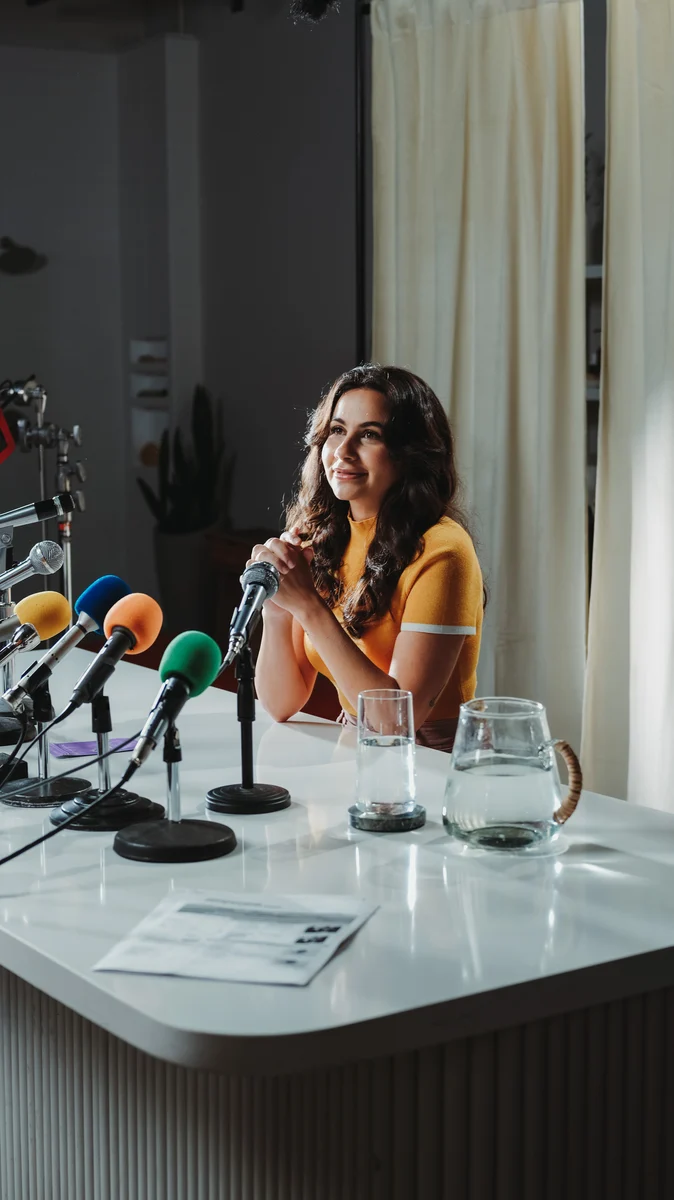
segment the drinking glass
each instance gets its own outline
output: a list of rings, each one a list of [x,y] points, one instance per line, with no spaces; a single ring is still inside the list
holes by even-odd
[[[395,689],[373,689],[359,693],[357,723],[357,775],[356,794],[357,808],[363,813],[384,818],[412,814],[416,803],[415,754],[415,736],[412,692]]]
[[[556,837],[562,825],[575,810],[582,788],[582,773],[578,759],[567,742],[551,739],[544,705],[530,700],[506,697],[474,699],[461,705],[446,791],[443,821],[452,835],[476,847],[498,850],[525,850]],[[568,772],[568,794],[564,799],[556,764],[555,750],[564,757]]]

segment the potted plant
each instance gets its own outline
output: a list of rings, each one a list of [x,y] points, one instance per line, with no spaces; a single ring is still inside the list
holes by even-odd
[[[156,492],[144,479],[138,478],[139,487],[156,521],[154,543],[158,581],[166,628],[170,633],[193,627],[211,633],[215,628],[215,591],[209,537],[215,529],[228,529],[230,524],[229,508],[235,455],[226,456],[219,412],[205,387],[198,385],[194,391],[191,414],[191,445],[186,445],[181,429],[177,427],[172,436],[165,430],[160,443]]]

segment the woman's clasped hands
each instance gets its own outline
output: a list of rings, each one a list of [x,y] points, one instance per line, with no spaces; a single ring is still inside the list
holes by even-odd
[[[284,610],[299,618],[314,603],[320,603],[320,599],[315,589],[310,566],[314,553],[310,546],[303,546],[298,527],[282,533],[280,537],[268,539],[263,545],[254,545],[247,565],[264,560],[275,566],[281,578],[279,589],[273,599],[265,602],[265,610],[276,608]]]

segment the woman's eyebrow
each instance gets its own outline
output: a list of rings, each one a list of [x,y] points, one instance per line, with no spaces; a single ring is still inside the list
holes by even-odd
[[[381,429],[385,428],[386,424],[387,423],[373,420],[374,421],[366,421],[359,424],[356,428],[363,428],[371,426],[376,426]],[[346,422],[341,418],[333,416],[330,423],[335,423],[346,424]]]

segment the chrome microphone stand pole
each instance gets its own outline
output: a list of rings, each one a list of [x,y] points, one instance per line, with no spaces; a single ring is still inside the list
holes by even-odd
[[[57,446],[57,462],[56,485],[57,492],[71,492],[71,479],[74,475],[81,483],[86,481],[86,473],[83,464],[78,461],[72,466],[69,460],[69,448],[72,441],[77,447],[81,445],[80,425],[74,425],[71,433],[64,429],[58,429]],[[72,542],[72,513],[68,512],[59,521],[59,541],[64,553],[63,572],[62,576],[63,592],[71,607],[73,603]],[[80,512],[84,511],[85,503],[83,492],[79,489],[74,492],[77,507]]]
[[[45,501],[47,492],[45,447],[43,434],[38,433],[37,438],[40,499]],[[45,388],[36,388],[33,394],[36,416],[36,429],[41,432],[44,427],[44,420],[47,398],[47,394]],[[41,539],[47,539],[47,522],[41,522]],[[47,584],[46,579],[43,586],[46,590]]]
[[[6,527],[0,530],[0,573],[4,573],[11,565],[11,555],[13,543],[13,528]],[[13,686],[15,681],[15,660],[13,656],[2,665],[0,673],[1,686],[3,693]],[[11,600],[11,588],[0,589],[0,620],[9,619],[13,614],[13,606]],[[11,711],[8,706],[6,711]]]

